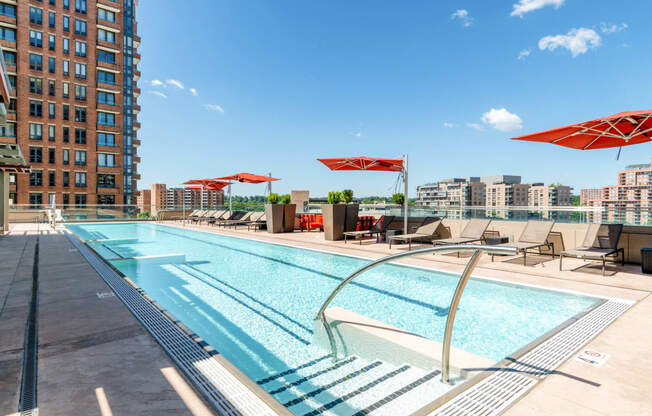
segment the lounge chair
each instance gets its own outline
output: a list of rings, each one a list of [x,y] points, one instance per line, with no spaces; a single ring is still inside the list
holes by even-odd
[[[195,217],[202,211],[200,210],[194,210],[185,218],[190,219]]]
[[[206,221],[214,215],[217,211],[213,210],[208,210],[205,215],[199,218],[199,223]]]
[[[239,220],[248,213],[244,211],[232,211],[231,214],[227,213],[220,219],[214,223],[218,226],[223,225],[227,225],[234,220]]]
[[[433,240],[433,245],[463,244],[466,244],[484,241],[484,234],[491,222],[491,219],[472,219],[466,224],[459,237],[455,237]],[[457,254],[459,258],[459,252]]]
[[[240,225],[247,225],[255,223],[260,221],[265,216],[265,212],[253,212],[249,218],[245,221],[240,222],[235,226]]]
[[[264,226],[266,226],[266,216],[264,212],[263,215],[256,221],[252,221],[248,223],[247,224],[247,228],[248,232],[252,227],[255,231],[259,230]]]
[[[498,246],[516,247],[518,253],[523,253],[523,265],[526,266],[526,258],[528,250],[539,248],[539,253],[541,247],[547,247],[552,253],[554,259],[554,244],[548,241],[548,237],[556,221],[541,221],[529,220],[526,225],[523,231],[519,237],[518,241],[500,244]],[[494,259],[494,255],[492,255],[492,262]]]
[[[206,219],[208,225],[214,224],[217,221],[223,218],[228,212],[229,211],[223,210],[216,210],[211,216],[207,216]]]
[[[426,241],[430,242],[434,240],[439,238],[439,230],[442,224],[442,220],[440,219],[435,221],[422,225],[413,233],[393,236],[390,236],[388,240],[390,250],[393,241],[399,241],[408,242],[408,250],[411,250],[411,245],[412,241]]]
[[[246,214],[239,219],[236,219],[223,224],[225,226],[230,226],[237,227],[237,225],[241,225],[245,224],[250,221],[254,221],[255,220],[261,216],[261,212],[247,212]]]
[[[618,247],[620,236],[623,228],[623,224],[599,224],[595,223],[589,225],[583,241],[581,245],[574,249],[562,251],[560,254],[560,263],[559,270],[562,271],[562,262],[564,257],[569,257],[580,258],[586,260],[602,260],[602,275],[605,275],[607,257],[615,255],[615,259],[609,261],[618,262],[618,253],[621,253],[621,263],[624,267],[624,249]]]
[[[373,225],[369,230],[353,231],[343,233],[345,242],[346,245],[347,237],[354,237],[352,238],[360,237],[360,246],[362,243],[362,237],[366,235],[372,237],[376,234],[376,240],[378,243],[378,236],[385,233],[390,223],[394,220],[395,216],[381,216]]]
[[[192,222],[198,222],[209,212],[206,210],[200,210],[196,215],[188,217],[191,221]]]

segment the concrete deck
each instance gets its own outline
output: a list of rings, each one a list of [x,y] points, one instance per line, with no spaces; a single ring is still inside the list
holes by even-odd
[[[169,414],[213,414],[185,381],[169,358],[116,297],[97,297],[98,293],[111,292],[103,281],[74,248],[62,233],[42,230],[39,234],[39,353],[38,398],[39,410],[48,415]],[[617,297],[639,302],[590,343],[587,347],[612,355],[602,367],[594,367],[571,358],[508,411],[508,415],[560,414],[589,415],[633,415],[652,414],[652,401],[648,398],[652,387],[652,357],[649,353],[652,342],[652,276],[642,275],[638,266],[611,267],[614,276],[602,277],[598,271],[585,268],[575,271],[569,270],[584,263],[580,260],[564,260],[564,272],[558,272],[558,260],[532,257],[532,262],[547,260],[537,265],[525,267],[510,257],[497,258],[494,263],[485,255],[474,275],[549,288],[577,291],[604,297]],[[21,377],[23,340],[32,280],[32,270],[37,234],[32,225],[12,225],[10,235],[0,238],[0,415],[11,414],[17,411]],[[404,246],[394,246],[390,252],[385,244],[376,244],[371,240],[362,243],[324,242],[323,233],[272,234],[201,226],[185,226],[194,229],[374,259],[405,250]],[[457,273],[462,271],[466,259],[448,255],[428,255],[400,261],[407,264]],[[179,222],[168,225],[184,226]]]

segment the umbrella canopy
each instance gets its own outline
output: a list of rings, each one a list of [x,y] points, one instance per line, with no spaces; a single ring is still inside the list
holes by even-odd
[[[403,159],[397,159],[375,158],[361,156],[359,157],[331,158],[322,158],[317,160],[324,164],[331,170],[360,170],[383,171],[401,172],[403,169]]]
[[[193,186],[186,186],[186,188],[195,189],[220,190],[227,186],[231,184],[231,182],[221,181],[214,179],[205,178],[203,179],[197,179],[189,180],[183,183],[185,185],[195,185]]]
[[[572,148],[584,150],[619,147],[652,141],[652,109],[642,111],[635,111],[623,112],[597,119],[545,131],[512,138],[512,140],[518,140],[542,142],[550,143]]]
[[[214,180],[230,180],[239,182],[244,183],[250,183],[254,184],[266,182],[279,180],[280,179],[266,176],[256,175],[249,173],[239,173],[234,175],[217,178]]]

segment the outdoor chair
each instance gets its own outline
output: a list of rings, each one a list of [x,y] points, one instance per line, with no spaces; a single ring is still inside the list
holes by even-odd
[[[547,247],[551,252],[554,259],[554,244],[548,241],[548,237],[556,221],[541,221],[529,220],[526,225],[523,231],[519,237],[518,241],[500,244],[498,246],[516,247],[518,253],[523,253],[523,266],[527,265],[526,258],[528,250],[537,249],[540,251],[541,247]],[[494,255],[492,255],[492,263],[494,259]]]
[[[228,224],[231,221],[235,220],[239,220],[247,213],[244,211],[232,211],[232,213],[231,214],[227,213],[223,216],[223,218],[216,221],[215,225],[219,226]]]
[[[245,212],[240,216],[235,216],[234,218],[221,221],[220,220],[220,225],[225,226],[223,227],[238,225],[236,224],[241,223],[249,220],[251,216],[255,212]]]
[[[439,238],[439,230],[442,224],[442,220],[440,219],[433,222],[428,223],[420,226],[414,233],[392,236],[388,238],[389,245],[389,249],[391,249],[392,243],[394,241],[402,241],[408,243],[408,250],[411,250],[411,245],[412,241],[427,241],[429,242]]]
[[[240,225],[246,225],[250,223],[258,221],[264,214],[264,212],[250,212],[248,216],[244,216],[243,218],[239,220],[235,220],[227,225],[232,226],[235,228]]]
[[[252,227],[255,231],[260,230],[264,225],[266,228],[266,215],[267,214],[263,213],[259,220],[247,223],[247,228],[248,232]]]
[[[324,230],[323,219],[323,215],[321,214],[315,214],[312,220],[307,223],[307,231],[309,232],[315,229],[318,231],[322,231]]]
[[[484,234],[491,222],[491,219],[472,219],[466,224],[459,237],[455,237],[433,240],[433,245],[465,244],[477,242],[482,242],[484,239]],[[457,254],[459,258],[459,252]]]
[[[221,219],[228,211],[224,210],[215,210],[211,216],[207,216],[206,219],[208,225],[214,224],[217,220]]]
[[[208,210],[205,215],[199,218],[198,219],[200,224],[205,221],[209,221],[207,220],[212,217],[217,211],[215,210]]]
[[[190,216],[189,218],[194,224],[194,222],[198,222],[209,212],[205,210],[199,210],[194,216]]]
[[[618,262],[618,254],[621,253],[621,263],[624,267],[624,248],[618,248],[619,242],[623,227],[623,224],[603,224],[593,223],[589,225],[584,238],[580,246],[574,249],[562,251],[560,254],[560,263],[559,270],[562,271],[562,263],[564,257],[580,258],[584,260],[602,260],[602,275],[605,275],[607,257],[615,255],[615,258],[609,261]]]
[[[343,232],[345,243],[345,245],[348,237],[354,237],[352,238],[360,237],[360,246],[362,243],[362,237],[366,235],[372,237],[376,234],[376,242],[380,241],[379,240],[379,235],[384,234],[392,221],[394,220],[395,216],[381,216],[373,225],[369,230]]]

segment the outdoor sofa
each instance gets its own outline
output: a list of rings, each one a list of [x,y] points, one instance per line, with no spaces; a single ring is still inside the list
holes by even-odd
[[[376,236],[377,243],[379,235],[384,234],[389,226],[392,222],[396,216],[381,216],[372,226],[369,230],[343,232],[345,243],[345,245],[348,237],[353,237],[353,239],[360,237],[360,246],[362,243],[362,239],[365,235],[369,235],[371,237]]]

